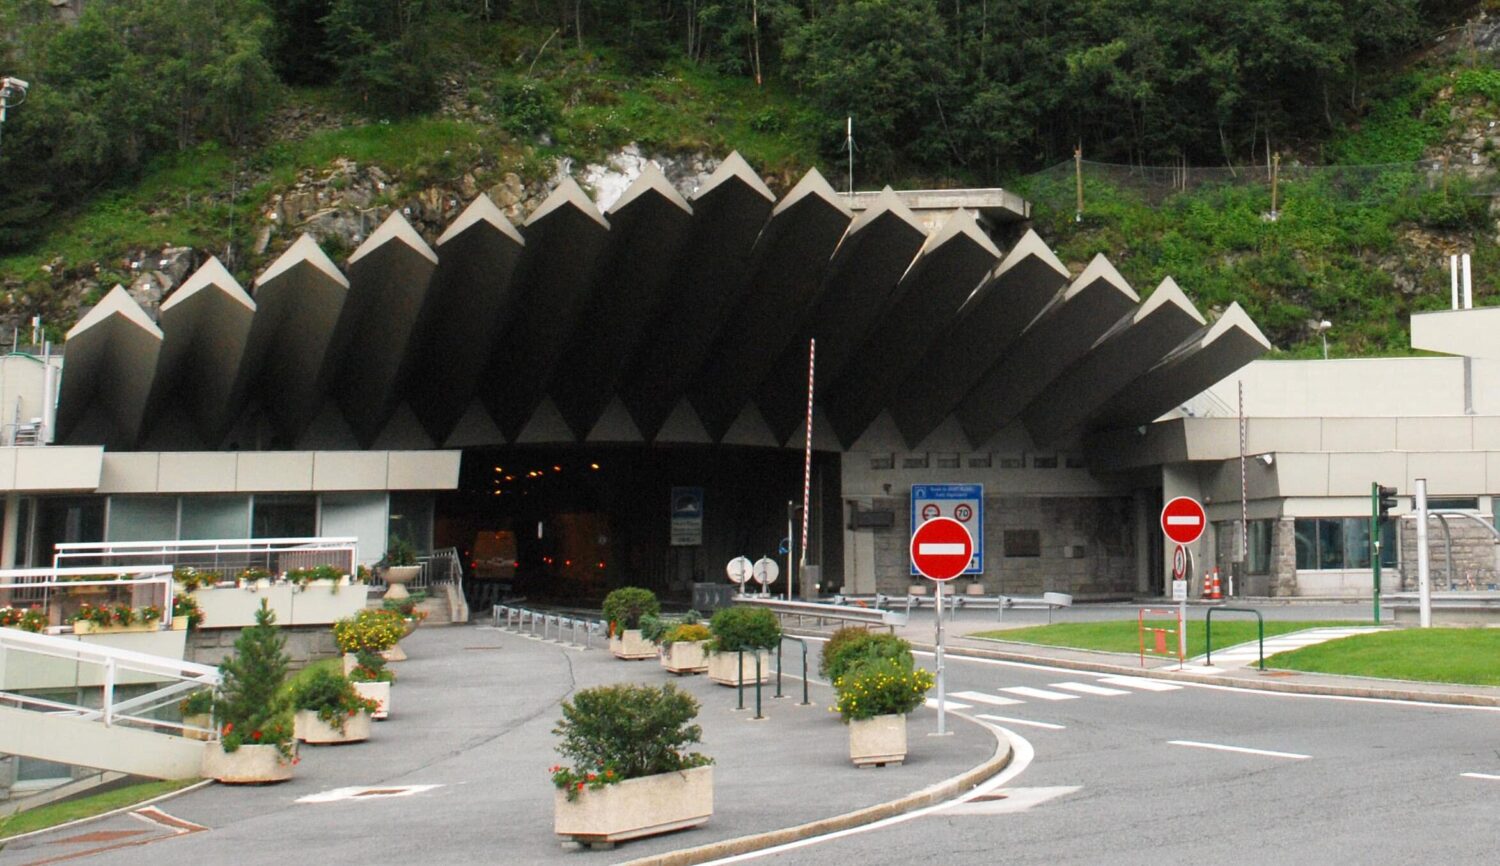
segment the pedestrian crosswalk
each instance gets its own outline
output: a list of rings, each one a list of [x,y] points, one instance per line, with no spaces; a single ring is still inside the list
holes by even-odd
[[[1092,683],[1073,681],[1053,683],[1046,687],[1020,686],[1001,687],[992,691],[958,691],[946,695],[946,705],[948,709],[958,710],[971,709],[976,705],[989,707],[1019,705],[1029,701],[1056,702],[1077,699],[1084,696],[1110,698],[1128,695],[1138,692],[1160,692],[1178,690],[1180,685],[1142,677],[1122,676],[1100,677]],[[939,702],[929,697],[926,706],[936,708]]]

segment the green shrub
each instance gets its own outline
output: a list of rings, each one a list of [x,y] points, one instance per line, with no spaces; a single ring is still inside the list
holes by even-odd
[[[673,623],[656,615],[647,613],[641,616],[638,627],[644,640],[658,644],[667,631],[672,627]]]
[[[332,627],[336,642],[341,652],[348,653],[364,650],[382,652],[391,649],[405,634],[405,624],[399,614],[389,610],[367,608],[359,611],[354,617],[337,620]]]
[[[832,682],[836,682],[859,666],[875,661],[893,660],[909,669],[913,668],[914,662],[909,642],[891,634],[863,632],[857,635],[852,635],[835,647],[831,656],[825,647],[820,673]]]
[[[552,781],[573,800],[586,785],[595,789],[618,781],[693,768],[713,763],[709,757],[685,749],[701,740],[701,727],[690,723],[699,711],[696,699],[669,684],[658,688],[640,685],[624,684],[584,689],[562,705],[563,716],[553,733],[563,739],[556,749],[572,766],[553,766]]]
[[[603,616],[609,622],[615,624],[617,629],[636,629],[640,627],[641,619],[644,615],[660,616],[660,605],[654,594],[649,590],[636,587],[623,587],[610,592],[603,602]]]
[[[213,709],[213,694],[211,690],[201,689],[193,692],[186,698],[179,703],[180,712],[185,716],[212,714]]]
[[[496,95],[496,106],[501,126],[512,133],[523,135],[537,135],[546,132],[559,122],[561,116],[555,96],[543,85],[534,81],[510,82],[500,86]]]
[[[289,695],[295,709],[315,712],[320,720],[342,733],[348,720],[361,711],[373,713],[378,709],[378,702],[362,697],[354,688],[349,679],[331,669],[319,668],[297,682]]]
[[[393,683],[396,678],[394,672],[388,668],[386,659],[378,653],[363,649],[359,649],[356,653],[357,664],[350,672],[348,676],[351,682],[382,682]]]
[[[764,608],[744,607],[732,607],[719,610],[713,616],[710,623],[710,629],[714,637],[708,649],[714,652],[736,652],[742,650],[771,649],[778,645],[781,637],[780,623],[772,612]]]
[[[838,698],[834,710],[840,713],[843,721],[861,720],[892,714],[904,715],[924,704],[927,692],[934,684],[934,675],[925,669],[914,669],[893,657],[864,661],[845,676],[835,682]]]
[[[679,623],[668,629],[660,638],[660,642],[665,646],[678,642],[704,641],[710,638],[711,634],[708,627],[700,623]]]
[[[263,599],[254,626],[244,629],[236,641],[234,655],[220,664],[221,684],[218,698],[214,703],[214,716],[221,725],[221,745],[225,752],[233,752],[243,745],[275,745],[285,758],[293,758],[292,730],[286,697],[281,694],[289,663],[285,650],[285,640],[276,626],[274,614]]]
[[[835,631],[824,644],[821,652],[819,672],[823,677],[828,678],[831,662],[840,654],[847,643],[868,634],[868,630],[860,626],[846,626]]]

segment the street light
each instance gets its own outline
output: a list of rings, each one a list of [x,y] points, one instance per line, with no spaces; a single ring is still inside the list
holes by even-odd
[[[1331,327],[1331,322],[1325,319],[1318,322],[1315,329],[1320,335],[1322,342],[1322,351],[1324,360],[1328,360],[1328,350],[1326,333]]]

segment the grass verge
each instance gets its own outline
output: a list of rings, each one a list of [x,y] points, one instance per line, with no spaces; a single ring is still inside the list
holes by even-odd
[[[16,836],[94,816],[151,799],[196,783],[197,779],[142,782],[101,793],[46,805],[5,818],[0,818],[0,839]]]
[[[1416,681],[1474,685],[1500,685],[1500,630],[1475,628],[1434,628],[1390,631],[1353,636],[1275,655],[1267,660],[1268,666],[1299,671]]]
[[[1136,619],[1080,623],[1063,623],[1025,628],[988,631],[969,635],[975,637],[1076,649],[1137,654],[1140,649],[1139,623]],[[1253,621],[1216,621],[1213,627],[1214,649],[1220,649],[1257,639],[1257,628]],[[1265,637],[1269,637],[1312,628],[1348,626],[1362,624],[1348,621],[1310,621],[1300,622],[1270,621],[1265,623]],[[1204,621],[1198,620],[1188,622],[1187,654],[1192,657],[1204,654],[1207,649]],[[1174,620],[1147,620],[1148,628],[1174,627]],[[1168,636],[1169,647],[1176,636]],[[1147,634],[1148,646],[1153,637]]]

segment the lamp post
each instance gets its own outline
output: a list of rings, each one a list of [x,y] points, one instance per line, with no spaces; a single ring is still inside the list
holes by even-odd
[[[0,77],[0,133],[3,133],[7,110],[18,106],[24,103],[29,90],[29,83],[21,79],[12,77]]]
[[[1328,349],[1326,333],[1331,327],[1331,322],[1325,319],[1318,322],[1316,326],[1316,330],[1320,335],[1322,342],[1322,352],[1324,361],[1328,359]]]

